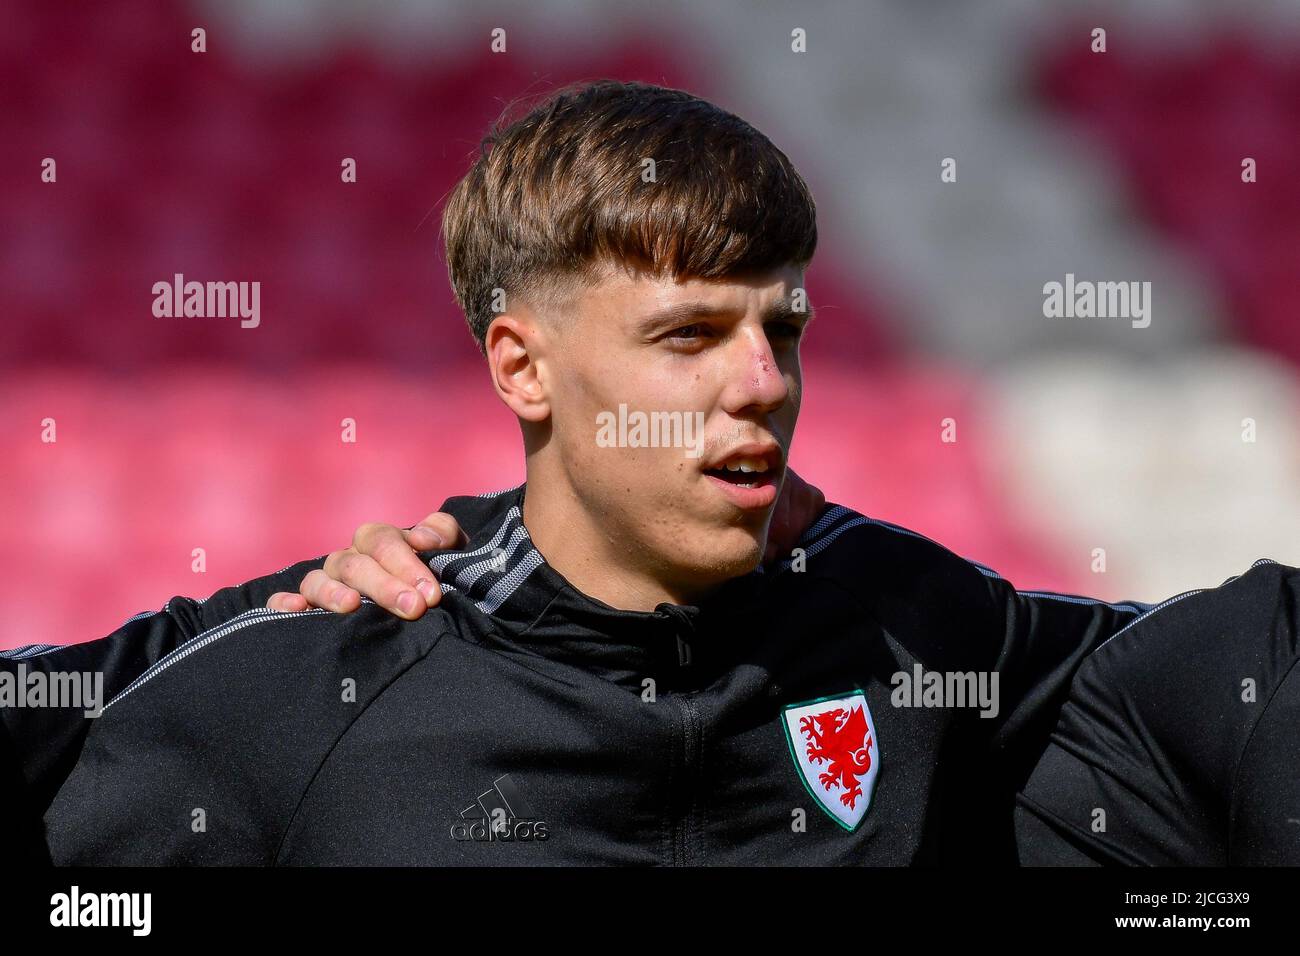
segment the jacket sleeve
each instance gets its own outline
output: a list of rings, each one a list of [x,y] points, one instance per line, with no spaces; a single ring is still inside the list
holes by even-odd
[[[1293,611],[1300,588],[1300,571],[1264,559],[1219,587],[1181,594],[1164,602],[1088,657],[1075,677],[1049,745],[1017,799],[1017,837],[1022,862],[1035,865],[1092,862],[1133,865],[1234,865],[1244,861],[1295,864],[1284,808],[1298,805],[1294,772],[1278,772],[1295,752],[1292,711],[1300,629]],[[1241,809],[1260,796],[1267,811],[1254,817]],[[1244,754],[1270,755],[1254,765]]]
[[[1022,783],[1047,744],[1075,674],[1087,656],[1152,606],[1133,601],[1111,603],[1076,595],[1042,591],[1020,591],[990,570],[977,566],[985,578],[994,611],[994,639],[1001,642],[994,667],[999,679],[999,714],[992,722],[994,750],[1018,784]]]
[[[197,641],[238,616],[263,609],[269,596],[279,590],[295,590],[307,571],[323,566],[323,557],[294,564],[274,574],[220,590],[205,600],[174,596],[158,611],[138,614],[106,637],[74,645],[37,644],[0,652],[0,808],[8,830],[6,839],[24,862],[49,862],[41,819],[74,766],[92,722],[103,707],[171,653]],[[51,689],[62,688],[57,700]]]
[[[971,732],[983,742],[993,743],[989,754],[1012,787],[1021,784],[1046,745],[1074,674],[1086,656],[1151,606],[1135,601],[1111,603],[1069,594],[1019,590],[993,570],[962,557],[917,532],[831,504],[800,541],[810,569],[820,568],[856,597],[887,633],[927,670],[984,678],[991,691],[996,677],[995,713],[982,706]]]

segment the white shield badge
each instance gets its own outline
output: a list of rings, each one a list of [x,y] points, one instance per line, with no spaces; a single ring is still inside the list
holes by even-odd
[[[865,696],[860,690],[840,695],[789,705],[783,711],[783,724],[796,767],[805,786],[823,810],[849,832],[855,830],[865,816],[870,803],[879,767],[879,755],[874,724]]]

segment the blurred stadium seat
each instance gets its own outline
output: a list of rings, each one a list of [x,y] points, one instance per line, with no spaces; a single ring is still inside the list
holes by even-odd
[[[436,240],[441,202],[505,102],[577,79],[608,75],[685,87],[749,118],[793,158],[818,196],[822,244],[807,283],[821,315],[807,346],[808,393],[793,464],[837,501],[918,530],[1028,586],[1148,600],[1219,581],[1261,555],[1300,564],[1296,366],[1300,356],[1300,180],[1283,172],[1300,151],[1300,41],[1281,5],[1253,4],[1238,31],[1224,33],[1207,5],[1163,4],[1138,16],[1113,3],[1054,10],[1020,2],[936,5],[876,0],[793,7],[639,3],[209,3],[56,0],[12,6],[0,38],[0,179],[1,437],[9,457],[0,476],[0,571],[21,610],[6,616],[0,646],[92,639],[175,593],[202,594],[342,544],[362,519],[416,520],[448,495],[503,488],[523,478],[514,423],[496,402],[448,288]],[[1153,282],[1153,326],[1043,318],[1042,284],[1066,275]],[[242,330],[237,320],[153,318],[151,287],[174,276],[262,282],[262,326]],[[1111,30],[1111,52],[1091,54],[1087,32],[1099,21]],[[510,29],[510,55],[490,53],[488,30]],[[1242,448],[1240,420],[1259,420],[1259,444]],[[809,54],[789,53],[791,28],[808,29]],[[1240,159],[1258,158],[1259,183],[1240,182]],[[958,183],[939,183],[940,160],[958,158]],[[1106,575],[1092,573],[1094,546],[1115,556]],[[338,441],[342,418],[358,420],[358,444]],[[340,184],[342,158],[357,159],[358,183]],[[208,30],[208,53],[189,52],[193,27]],[[58,182],[39,181],[43,158],[58,160]],[[57,420],[58,443],[40,442],[43,419]],[[958,421],[958,442],[939,441],[946,418]],[[193,548],[205,548],[207,572],[191,571]]]

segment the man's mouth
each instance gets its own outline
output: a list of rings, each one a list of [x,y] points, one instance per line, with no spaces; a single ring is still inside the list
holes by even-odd
[[[712,485],[722,492],[731,504],[745,511],[762,511],[775,503],[783,466],[783,452],[775,443],[750,443],[736,448],[712,461],[710,465],[701,470]]]
[[[760,458],[741,458],[730,461],[720,467],[704,469],[706,474],[719,480],[742,487],[754,487],[771,482],[771,473],[775,471],[766,461]]]

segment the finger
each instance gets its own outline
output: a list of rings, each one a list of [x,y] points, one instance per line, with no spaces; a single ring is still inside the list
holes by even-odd
[[[366,524],[358,528],[354,541],[354,551],[373,559],[389,574],[408,587],[413,587],[424,599],[426,607],[435,605],[441,599],[441,591],[430,568],[421,560],[402,530],[388,524]],[[358,589],[374,600],[379,600],[359,582],[334,574],[337,579]],[[327,559],[326,570],[332,574],[335,569]],[[423,613],[424,608],[419,608],[419,613]]]
[[[305,597],[298,593],[290,592],[275,592],[268,600],[266,606],[271,609],[284,612],[298,612],[307,610],[309,605]]]
[[[300,585],[299,594],[313,607],[322,608],[341,613],[349,613],[361,606],[360,594],[336,580],[328,573],[320,569],[309,572]]]
[[[805,483],[797,516],[793,517],[792,521],[798,525],[798,530],[801,535],[821,514],[825,510],[826,500],[824,493],[818,488],[809,484]]]
[[[438,533],[429,528],[422,525],[417,525],[409,529],[401,531],[402,535],[411,548],[417,551],[432,551],[445,549],[447,546],[443,537]]]
[[[340,583],[359,592],[397,616],[411,621],[419,617],[429,608],[425,598],[411,585],[391,573],[371,557],[349,550],[331,555],[326,564],[330,574]]]
[[[803,482],[810,495],[811,506],[815,513],[819,514],[824,508],[826,504],[826,499],[824,494],[821,489],[807,482]]]
[[[827,500],[821,489],[810,485],[813,495],[814,507],[817,511],[821,511],[825,507]]]
[[[460,547],[468,543],[468,537],[453,516],[444,512],[434,512],[429,515],[413,528],[412,532],[419,530],[426,530],[431,533],[429,540],[436,538],[438,543],[434,543],[430,549],[442,549]]]
[[[790,520],[792,509],[792,499],[798,486],[787,476],[773,510],[765,550],[765,563],[777,555],[783,553],[798,535],[791,536]]]
[[[776,542],[778,552],[782,554],[792,553],[808,530],[821,515],[825,508],[826,498],[820,489],[805,482],[791,471],[789,475],[791,492],[786,500],[779,525],[775,523],[769,540]]]

